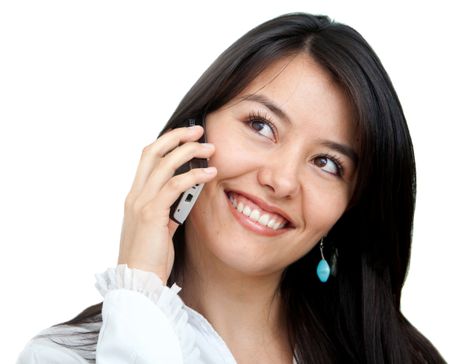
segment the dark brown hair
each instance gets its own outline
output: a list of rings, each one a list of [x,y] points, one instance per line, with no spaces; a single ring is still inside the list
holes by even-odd
[[[401,290],[406,277],[410,256],[416,185],[413,147],[401,105],[389,78],[377,56],[360,34],[348,26],[331,21],[328,17],[299,13],[281,16],[258,26],[243,36],[222,53],[187,93],[163,129],[161,134],[190,117],[196,117],[216,110],[231,100],[268,66],[280,58],[305,52],[332,74],[350,98],[354,106],[361,147],[359,158],[357,187],[351,205],[328,234],[329,248],[338,249],[338,274],[325,284],[320,283],[315,276],[315,268],[320,258],[318,247],[285,269],[280,287],[289,329],[290,344],[299,363],[369,363],[373,364],[444,363],[443,359],[430,342],[412,326],[400,311]],[[176,261],[169,282],[176,282],[183,270],[184,227],[180,225],[174,237]],[[73,319],[60,325],[81,326],[88,322],[101,322],[101,303],[90,307]],[[92,345],[96,342],[98,331],[82,334],[92,339]]]

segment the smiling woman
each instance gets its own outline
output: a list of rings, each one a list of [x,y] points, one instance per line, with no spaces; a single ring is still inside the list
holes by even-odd
[[[330,21],[327,17],[296,13],[275,18],[246,33],[218,58],[187,93],[155,142],[144,148],[133,185],[126,198],[118,265],[97,276],[97,285],[105,301],[90,307],[71,320],[47,329],[28,343],[18,363],[60,362],[69,363],[255,363],[441,363],[445,362],[430,342],[409,323],[400,310],[401,293],[409,260],[415,197],[415,168],[412,144],[402,109],[393,87],[381,63],[366,41],[351,27]],[[205,185],[185,223],[180,225],[169,219],[170,209],[181,193],[198,184]],[[173,176],[178,167],[194,158],[207,158],[210,169],[198,168]],[[204,127],[178,128],[189,118],[204,119]],[[196,142],[204,133],[209,143]]]
[[[191,267],[203,266],[210,273],[209,265],[222,266],[222,271],[232,270],[266,277],[265,287],[272,287],[271,292],[275,292],[284,269],[309,252],[330,230],[345,210],[353,193],[356,179],[356,166],[351,158],[322,141],[327,140],[334,145],[341,145],[346,150],[357,149],[351,106],[341,88],[326,71],[305,52],[275,62],[266,69],[239,94],[218,110],[209,113],[206,119],[207,140],[215,145],[215,152],[208,162],[219,170],[216,178],[205,186],[186,224],[186,245]],[[225,191],[229,194],[238,209],[232,208],[225,198]],[[184,283],[184,288],[189,287],[196,279]],[[194,292],[190,287],[182,292]],[[209,216],[207,225],[203,216]],[[267,226],[272,220],[274,225]]]

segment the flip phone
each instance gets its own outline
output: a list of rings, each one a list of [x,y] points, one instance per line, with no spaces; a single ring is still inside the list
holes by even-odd
[[[196,184],[180,195],[176,201],[172,205],[170,211],[170,218],[174,221],[180,224],[183,224],[195,203],[202,189],[204,184]],[[194,158],[181,166],[175,171],[174,175],[185,173],[194,168],[205,168],[208,166],[207,159],[199,158]],[[204,128],[204,120],[189,118],[183,124],[177,127],[183,127],[187,126],[200,125]],[[203,136],[197,141],[201,143],[206,143],[206,136],[205,138],[206,131],[204,131]]]

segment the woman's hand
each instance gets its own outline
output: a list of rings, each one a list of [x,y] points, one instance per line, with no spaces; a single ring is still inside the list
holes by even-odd
[[[179,224],[169,218],[170,207],[177,199],[179,195],[194,185],[208,182],[214,178],[217,172],[214,166],[207,169],[196,168],[177,176],[173,176],[176,169],[193,158],[208,158],[214,153],[214,145],[196,142],[204,131],[201,126],[177,128],[169,131],[144,148],[132,187],[125,200],[124,217],[122,229],[118,264],[127,264],[128,267],[156,273],[165,285],[171,272],[174,260],[174,250],[172,238]],[[210,174],[204,171],[209,170]]]

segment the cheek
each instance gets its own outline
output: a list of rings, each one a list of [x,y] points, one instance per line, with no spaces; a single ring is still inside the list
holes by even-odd
[[[320,186],[320,184],[311,185],[313,186],[304,190],[303,211],[305,218],[306,227],[311,230],[318,233],[326,234],[342,215],[346,208],[348,203],[348,192],[344,186],[335,186],[335,188],[330,188],[330,186]]]
[[[246,145],[245,141],[239,139],[239,135],[231,135],[223,133],[220,135],[212,135],[208,141],[215,145],[215,151],[211,158],[209,159],[208,164],[217,168],[218,172],[217,178],[220,179],[225,178],[228,176],[237,176],[257,167],[259,158],[257,153],[254,153],[247,148],[238,147]]]
[[[297,237],[293,239],[296,243],[287,245],[287,249],[284,249],[280,254],[280,258],[286,266],[301,258],[310,252],[323,236],[327,235],[331,229],[344,212],[347,204],[347,200],[344,193],[336,193],[336,190],[324,190],[316,188],[311,188],[303,191],[302,208],[302,212],[303,216],[302,221],[304,225]]]

